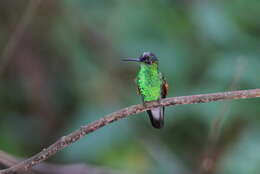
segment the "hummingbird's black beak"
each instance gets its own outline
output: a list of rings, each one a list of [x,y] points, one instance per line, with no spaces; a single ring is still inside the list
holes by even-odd
[[[140,59],[138,58],[123,58],[122,61],[129,61],[140,62]]]

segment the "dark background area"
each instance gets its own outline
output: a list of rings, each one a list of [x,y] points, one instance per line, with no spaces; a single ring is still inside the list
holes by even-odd
[[[133,104],[141,103],[141,99],[137,95],[134,81],[138,68],[138,64],[121,62],[122,57],[137,57],[145,51],[155,52],[160,61],[160,71],[165,75],[170,87],[169,96],[176,96],[244,89],[259,88],[260,60],[260,1],[256,0],[145,0],[140,1],[120,0],[65,0],[61,1],[43,0],[37,5],[38,1],[18,0],[1,0],[0,8],[0,149],[13,155],[26,158],[36,153],[62,136],[109,113]],[[114,123],[91,134],[51,158],[49,162],[65,164],[82,162],[87,164],[114,169],[126,172],[143,174],[150,173],[159,174],[200,172],[204,173],[259,174],[260,152],[260,114],[259,99],[250,99],[224,102],[193,105],[186,105],[166,108],[165,128],[161,130],[153,130],[145,112]]]

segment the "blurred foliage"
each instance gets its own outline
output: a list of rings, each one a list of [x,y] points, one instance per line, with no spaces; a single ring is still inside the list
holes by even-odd
[[[0,92],[0,149],[12,154],[25,157],[32,155],[53,142],[62,135],[118,109],[141,102],[136,92],[134,81],[138,65],[119,61],[123,57],[135,57],[146,51],[152,51],[160,58],[160,70],[165,74],[170,86],[169,96],[187,95],[240,89],[259,88],[260,60],[259,56],[260,30],[260,0],[209,1],[203,0],[144,0],[140,1],[120,0],[105,1],[83,0],[72,0],[56,1],[46,0],[41,2],[33,19],[27,27],[26,31],[8,59],[8,64],[1,73]],[[152,128],[145,113],[119,121],[93,133],[56,155],[52,160],[56,162],[83,162],[128,171],[132,173],[186,173],[197,171],[204,173],[219,173],[240,174],[245,173],[258,174],[260,170],[258,165],[260,161],[259,145],[260,117],[259,99],[170,107],[166,111],[166,124],[164,129],[159,131]],[[15,0],[11,1],[0,1],[0,51],[2,55],[27,7],[28,0]]]

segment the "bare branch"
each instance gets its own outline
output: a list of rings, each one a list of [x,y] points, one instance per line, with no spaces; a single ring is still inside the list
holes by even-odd
[[[221,101],[226,100],[230,100],[251,98],[255,98],[260,97],[260,89],[252,89],[250,90],[243,90],[237,91],[225,92],[206,94],[195,95],[189,96],[185,96],[166,98],[160,101],[155,101],[147,103],[146,102],[146,106],[140,104],[131,106],[110,114],[102,118],[87,125],[83,126],[79,129],[66,136],[61,137],[61,138],[47,148],[42,150],[42,151],[28,159],[17,164],[7,169],[0,170],[0,174],[12,174],[18,171],[25,171],[29,169],[52,156],[66,147],[82,138],[85,135],[95,131],[100,128],[115,121],[122,119],[128,116],[140,113],[152,108],[160,106],[171,106],[189,104],[204,103]]]

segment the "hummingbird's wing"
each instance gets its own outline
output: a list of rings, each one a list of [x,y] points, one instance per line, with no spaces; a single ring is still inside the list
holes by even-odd
[[[162,78],[162,88],[161,86],[162,90],[161,88],[161,94],[162,98],[166,98],[167,94],[168,94],[168,90],[169,86],[165,78],[163,76]]]

